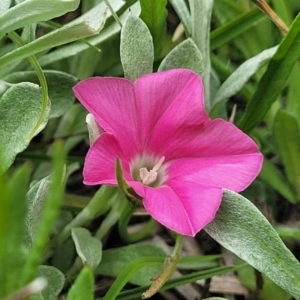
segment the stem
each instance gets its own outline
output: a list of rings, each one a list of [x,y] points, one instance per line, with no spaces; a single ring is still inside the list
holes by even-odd
[[[117,190],[116,188],[107,186],[102,186],[83,210],[68,224],[64,228],[57,238],[57,244],[61,244],[69,237],[71,233],[71,229],[74,227],[80,227],[86,223],[94,218],[99,212],[104,213],[108,208],[107,202],[113,195]]]
[[[115,280],[106,294],[102,299],[103,300],[112,300],[116,299],[122,289],[130,279],[137,271],[146,266],[156,265],[163,262],[163,257],[158,257],[147,256],[145,257],[140,257],[132,261],[123,269]]]
[[[32,67],[35,71],[39,80],[42,89],[43,95],[42,108],[40,116],[35,126],[27,138],[29,142],[34,136],[35,135],[46,116],[47,112],[47,108],[49,105],[48,88],[46,79],[44,74],[38,61],[34,55],[32,55],[27,58],[29,61]],[[8,33],[8,37],[17,45],[20,47],[21,46],[25,45],[24,41],[21,38],[16,32],[12,31],[13,32]]]
[[[129,202],[128,203],[128,204],[119,220],[118,225],[119,232],[121,237],[126,241],[129,243],[133,243],[143,239],[144,238],[151,232],[153,228],[156,224],[155,220],[151,218],[150,219],[146,224],[140,231],[133,234],[129,234],[128,231],[128,224],[136,208],[136,207]]]
[[[113,9],[113,8],[110,3],[109,0],[104,0],[105,4],[109,7],[108,8],[110,11],[112,15],[115,20],[120,26],[122,29],[122,24],[118,16],[114,10]]]
[[[281,18],[275,13],[265,0],[252,0],[252,2],[262,10],[272,21],[279,29],[282,33],[284,35],[288,34],[289,28]]]
[[[111,209],[110,211],[102,222],[101,225],[97,231],[95,235],[96,238],[101,240],[107,233],[112,227],[113,225],[117,223],[121,216],[127,203],[127,200],[118,188],[116,192],[113,196],[112,200],[113,204]]]
[[[77,256],[74,263],[70,269],[66,272],[65,277],[65,287],[67,287],[71,285],[74,281],[74,279],[78,273],[79,273],[83,266],[81,259]]]
[[[171,276],[175,270],[178,263],[180,259],[181,249],[182,248],[183,236],[178,234],[176,234],[176,240],[174,249],[172,255],[168,258],[167,259],[167,265],[162,272],[155,280],[151,286],[147,291],[142,294],[142,299],[146,299],[152,297],[155,293],[159,291],[160,289],[166,282]]]

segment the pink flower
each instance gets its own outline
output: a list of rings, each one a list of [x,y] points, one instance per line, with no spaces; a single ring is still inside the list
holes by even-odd
[[[254,141],[232,124],[221,119],[211,120],[205,111],[203,97],[203,87],[200,77],[191,71],[184,69],[176,69],[152,74],[141,77],[133,83],[123,78],[96,77],[87,79],[74,86],[74,93],[89,112],[93,115],[100,127],[100,135],[92,145],[87,155],[83,172],[85,184],[90,185],[102,184],[107,185],[117,185],[115,170],[116,159],[120,158],[126,181],[142,199],[144,207],[151,216],[166,227],[181,234],[193,236],[213,219],[221,203],[223,187],[238,192],[243,190],[253,181],[260,171],[263,159]]]

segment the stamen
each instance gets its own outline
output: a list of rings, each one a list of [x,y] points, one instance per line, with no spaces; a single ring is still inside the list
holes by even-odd
[[[149,171],[144,167],[145,168],[140,168],[139,173],[140,177],[142,181],[145,185],[149,185],[154,182],[156,181],[158,175],[158,171],[162,165],[165,159],[164,155],[153,168]]]

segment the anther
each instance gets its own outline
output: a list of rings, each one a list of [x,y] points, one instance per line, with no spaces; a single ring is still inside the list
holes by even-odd
[[[140,168],[139,173],[140,177],[142,181],[145,185],[149,185],[154,182],[156,181],[158,175],[158,171],[161,167],[165,159],[164,155],[150,171],[149,171],[144,167],[145,168]]]

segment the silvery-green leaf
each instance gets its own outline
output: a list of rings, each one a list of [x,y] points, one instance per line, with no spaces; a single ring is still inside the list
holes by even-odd
[[[84,265],[86,265],[92,268],[96,268],[100,262],[102,257],[102,245],[100,241],[96,238],[94,238],[88,230],[84,228],[73,228],[71,233],[73,240],[74,241],[77,253],[81,259]]]
[[[25,241],[27,246],[31,246],[36,232],[37,232],[38,226],[47,195],[49,188],[50,182],[50,178],[48,175],[47,177],[34,184],[28,192],[26,196],[27,200],[27,207],[26,226]]]
[[[67,112],[74,102],[75,98],[71,88],[77,83],[77,78],[67,73],[62,72],[58,71],[47,71],[47,69],[44,73],[48,85],[49,97],[51,101],[51,109],[49,118],[53,118],[61,116]],[[35,72],[31,71],[23,71],[21,72],[15,72],[8,75],[4,77],[4,80],[10,83],[31,82],[39,85],[39,81],[37,77]]]
[[[207,233],[224,247],[232,252],[262,273],[268,277],[283,289],[290,293],[295,299],[300,300],[300,264],[290,251],[284,244],[272,226],[255,206],[248,200],[242,196],[231,191],[225,190],[222,202],[214,220],[204,228]]]
[[[154,51],[152,37],[149,30],[143,21],[137,17],[132,14],[129,14],[125,21],[121,31],[121,42],[120,47],[121,61],[123,66],[124,72],[125,77],[130,80],[133,81],[145,74],[152,73],[154,57]]]
[[[50,110],[50,107],[47,107],[46,116],[42,121],[40,118],[43,107],[42,98],[42,92],[38,85],[31,83],[24,82],[11,86],[3,95],[0,99],[0,152],[3,158],[1,167],[0,168],[0,173],[6,171],[13,162],[16,155],[24,150],[28,145],[32,138],[42,130],[47,123]]]
[[[170,52],[168,54],[163,60],[160,65],[158,70],[161,71],[177,68],[186,68],[192,70],[200,75],[204,69],[202,56],[199,50],[193,40],[189,38],[184,41],[178,45]]]
[[[214,106],[219,103],[227,101],[230,97],[234,95],[240,91],[244,85],[258,69],[269,61],[275,53],[277,49],[277,46],[263,51],[257,55],[251,58],[246,61],[235,70],[224,82],[221,86],[216,95],[213,101],[212,105]]]
[[[63,273],[56,268],[51,266],[43,265],[42,265],[38,267],[38,276],[46,278],[47,282],[48,282],[47,286],[43,289],[41,293],[44,299],[47,300],[56,300],[63,288],[65,280],[65,277]]]
[[[39,0],[27,0],[5,11],[0,17],[0,39],[7,33],[14,30],[29,24],[47,20],[63,15],[68,12],[75,10],[78,6],[80,2],[79,0],[43,0],[42,2]],[[5,0],[4,4],[7,8],[7,0]],[[1,6],[3,1],[1,0]]]

